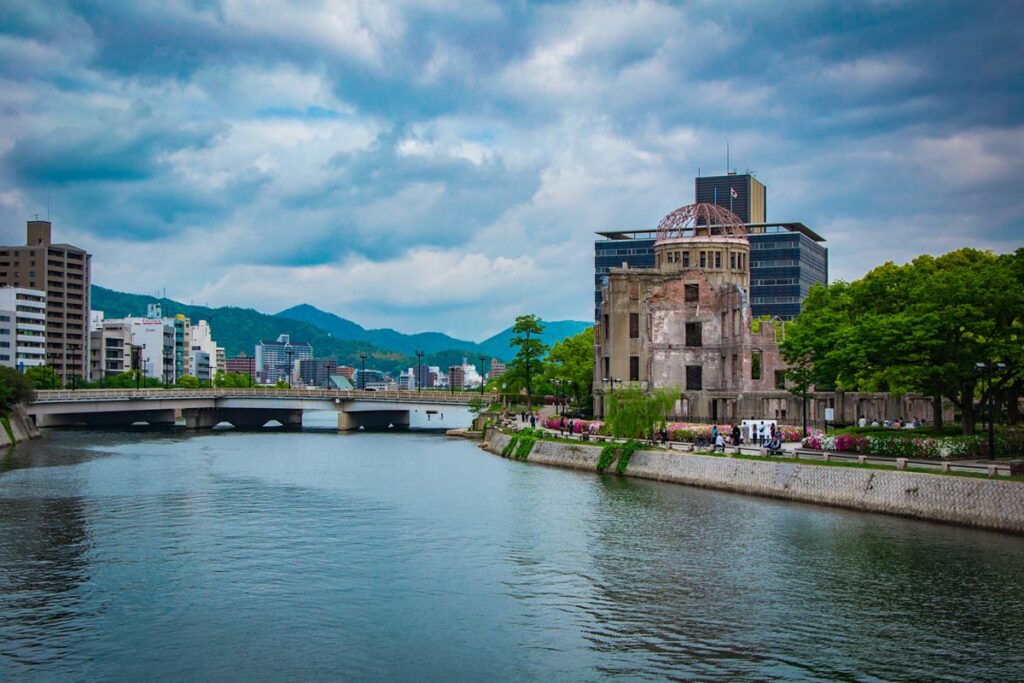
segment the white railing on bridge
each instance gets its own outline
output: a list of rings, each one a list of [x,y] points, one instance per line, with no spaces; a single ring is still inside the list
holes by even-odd
[[[481,398],[480,392],[408,391],[331,390],[325,389],[279,389],[271,387],[255,387],[251,388],[219,388],[185,389],[179,388],[50,390],[38,390],[35,403],[142,400],[149,399],[171,400],[180,399],[243,398],[311,399],[330,399],[419,403],[467,404],[475,398]]]

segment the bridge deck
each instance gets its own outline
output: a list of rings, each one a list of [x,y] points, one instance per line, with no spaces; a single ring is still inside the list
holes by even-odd
[[[385,391],[305,389],[243,388],[186,389],[98,389],[76,390],[38,390],[34,404],[89,402],[113,402],[155,399],[163,401],[170,400],[220,399],[239,398],[298,400],[318,399],[367,402],[467,405],[471,400],[481,398],[480,392],[404,391]]]

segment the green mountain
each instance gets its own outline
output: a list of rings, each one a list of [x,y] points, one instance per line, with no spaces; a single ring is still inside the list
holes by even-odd
[[[230,357],[243,351],[250,356],[254,354],[254,346],[261,339],[271,340],[282,334],[289,334],[293,342],[310,342],[316,357],[334,359],[343,364],[361,367],[360,353],[367,353],[366,367],[385,371],[395,376],[402,370],[416,365],[415,350],[424,351],[423,364],[444,368],[459,363],[466,357],[472,363],[481,355],[509,361],[514,354],[508,343],[512,336],[511,327],[479,343],[458,339],[436,332],[406,334],[390,329],[368,330],[353,322],[306,304],[294,307],[275,315],[261,313],[252,309],[233,307],[214,308],[188,305],[171,299],[119,292],[92,284],[92,310],[102,310],[107,318],[145,315],[149,304],[160,303],[164,317],[185,314],[194,322],[205,320],[210,324],[214,337]],[[578,321],[546,321],[542,340],[549,345],[576,334],[592,324]]]
[[[400,354],[363,342],[335,338],[314,325],[258,312],[254,310],[234,307],[213,308],[188,305],[170,299],[119,292],[96,285],[91,285],[92,310],[102,310],[107,318],[145,315],[149,304],[160,302],[164,316],[185,315],[195,322],[204,319],[210,324],[214,337],[229,357],[244,351],[248,356],[253,356],[255,344],[261,339],[274,340],[280,334],[289,334],[294,342],[310,342],[317,357],[332,358],[341,363],[358,367],[360,362],[358,353],[368,353],[367,367],[390,370],[393,365],[406,363],[406,359]]]
[[[588,322],[568,320],[560,321],[541,321],[545,328],[541,336],[542,341],[550,347],[554,344],[577,334],[583,330],[592,326],[593,322]],[[509,344],[513,336],[512,327],[510,327],[478,344],[480,351],[485,355],[511,358],[514,354]]]
[[[438,332],[406,334],[390,329],[366,329],[352,321],[307,304],[302,304],[279,312],[279,316],[312,324],[329,333],[335,338],[366,342],[378,347],[390,349],[412,356],[418,349],[428,354],[450,351],[458,352],[471,358],[482,355],[508,361],[515,355],[509,344],[513,336],[512,326],[480,343],[454,338]],[[544,321],[545,329],[541,336],[543,341],[550,346],[591,326],[587,321]]]
[[[366,329],[354,322],[307,304],[301,304],[280,312],[277,316],[308,323],[316,326],[337,338],[365,342],[413,356],[418,349],[426,354],[437,353],[448,350],[464,349],[468,353],[476,353],[479,347],[476,343],[451,337],[442,333],[432,332],[405,334],[389,328],[377,329]]]

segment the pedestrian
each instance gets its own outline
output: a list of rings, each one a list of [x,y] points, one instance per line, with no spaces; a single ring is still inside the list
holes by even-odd
[[[531,412],[530,415],[530,423],[531,429],[535,429],[536,427],[536,418],[535,414]]]
[[[575,425],[575,424],[573,419],[570,419],[568,423],[568,430],[570,438],[574,433]]]
[[[741,432],[740,428],[738,424],[734,424],[732,431],[732,442],[734,446],[739,446],[741,441]]]
[[[767,434],[767,428],[764,421],[760,421],[758,429],[758,445],[763,446],[765,442]]]
[[[661,439],[663,444],[668,443],[668,431],[667,426],[664,422],[661,427]]]
[[[721,433],[717,433],[715,438],[714,445],[714,451],[720,450],[723,454],[725,451],[725,441],[724,437]]]
[[[719,435],[719,431],[717,425],[713,425],[711,432],[711,437],[712,443],[715,443],[717,438]]]
[[[566,427],[566,422],[565,417],[562,417],[559,422],[559,428],[560,436],[564,436]]]

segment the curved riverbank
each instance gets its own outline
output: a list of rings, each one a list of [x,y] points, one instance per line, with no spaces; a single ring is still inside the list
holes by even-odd
[[[763,461],[659,451],[640,451],[632,454],[624,476],[656,480],[804,502],[816,503],[872,512],[878,512],[995,530],[1024,535],[1024,486],[1021,482],[784,462]],[[535,443],[525,459],[531,462],[559,467],[595,471],[603,447],[542,440]],[[490,427],[485,435],[484,448],[500,456],[512,437]]]

